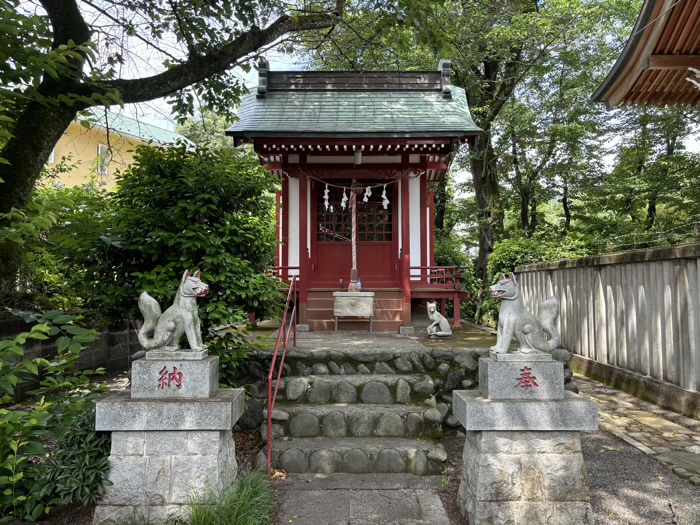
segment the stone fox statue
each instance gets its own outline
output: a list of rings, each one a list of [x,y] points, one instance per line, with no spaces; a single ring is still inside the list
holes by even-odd
[[[448,337],[453,335],[448,322],[442,314],[436,311],[436,303],[427,302],[427,313],[431,323],[427,328],[427,332],[430,337]]]
[[[537,318],[525,308],[524,304],[517,285],[515,276],[512,272],[507,278],[502,273],[498,282],[489,288],[491,297],[500,299],[501,303],[498,321],[497,344],[490,349],[498,353],[507,353],[513,337],[519,341],[520,345],[519,351],[523,353],[551,352],[560,346],[560,337],[555,324],[558,313],[558,302],[555,297],[551,297],[540,305]],[[548,341],[545,337],[545,332],[551,337]]]
[[[161,314],[161,309],[157,301],[146,292],[142,293],[139,299],[139,307],[144,319],[144,323],[138,334],[139,341],[144,350],[152,350],[157,349],[169,351],[175,351],[180,348],[179,343],[182,336],[186,335],[190,348],[194,351],[201,351],[206,349],[202,341],[196,298],[207,296],[209,286],[200,280],[200,271],[191,274],[187,270],[183,275],[179,288],[172,306]]]

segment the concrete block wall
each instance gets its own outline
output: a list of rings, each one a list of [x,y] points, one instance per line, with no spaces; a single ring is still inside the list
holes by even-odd
[[[97,341],[85,345],[86,347],[81,354],[78,363],[79,369],[84,370],[89,369],[104,368],[109,372],[116,372],[128,370],[131,366],[131,356],[140,350],[137,333],[140,326],[140,321],[128,321],[124,320],[113,324],[112,326],[98,329],[100,336]],[[44,340],[28,340],[25,346],[25,356],[30,359],[41,357],[49,359],[56,355],[55,338]],[[23,332],[31,331],[31,325],[18,319],[0,321],[0,339],[10,339]],[[36,388],[36,384],[27,384],[18,389],[18,396],[20,400],[26,392]]]

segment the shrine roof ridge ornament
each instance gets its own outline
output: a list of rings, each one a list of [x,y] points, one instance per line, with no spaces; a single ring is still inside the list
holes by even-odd
[[[258,64],[259,84],[256,92],[244,97],[238,114],[239,120],[225,132],[235,138],[237,143],[255,138],[292,136],[309,138],[348,137],[390,137],[395,138],[440,137],[459,139],[474,136],[483,132],[473,121],[464,89],[450,85],[451,62],[443,59],[436,71],[381,72],[317,71],[270,71],[267,61],[263,60]]]

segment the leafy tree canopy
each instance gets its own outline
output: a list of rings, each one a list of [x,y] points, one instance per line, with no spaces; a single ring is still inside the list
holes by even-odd
[[[303,11],[280,0],[46,0],[0,0],[0,140],[4,141],[0,153],[0,177],[5,183],[0,199],[0,214],[24,205],[44,164],[57,140],[79,111],[95,106],[141,102],[167,96],[175,112],[183,119],[199,104],[223,113],[230,112],[245,89],[231,71],[236,66],[248,68],[248,61],[287,34],[335,25],[342,13],[344,0],[305,2]]]

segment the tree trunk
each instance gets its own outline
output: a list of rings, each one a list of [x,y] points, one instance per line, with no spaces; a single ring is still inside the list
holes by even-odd
[[[655,224],[655,220],[657,212],[657,196],[655,195],[648,199],[647,212],[646,222],[645,229],[647,230],[651,230]]]
[[[571,230],[571,212],[569,200],[568,195],[568,184],[564,182],[562,202],[565,219],[565,233]]]
[[[0,177],[4,182],[0,196],[0,214],[9,213],[13,207],[23,209],[28,198],[54,146],[77,114],[78,108],[62,106],[54,107],[31,102],[19,118],[13,131],[14,137],[9,140],[2,151],[2,155],[11,164],[0,164]]]
[[[435,233],[444,231],[444,224],[447,200],[447,191],[446,193],[447,177],[443,183],[438,185],[435,195]]]
[[[495,243],[503,235],[503,226],[504,214],[497,177],[495,157],[492,147],[490,135],[486,133],[477,137],[470,149],[470,164],[473,178],[477,208],[477,221],[479,229],[479,250],[475,268],[477,277],[483,280],[487,280],[487,267],[489,255],[493,250]]]
[[[533,197],[530,201],[531,208],[530,209],[530,218],[528,227],[527,232],[527,237],[532,238],[537,226],[537,199]]]
[[[530,200],[529,193],[526,189],[522,188],[519,190],[520,200],[520,214],[521,228],[523,232],[529,231],[530,227],[530,221],[529,212]]]

